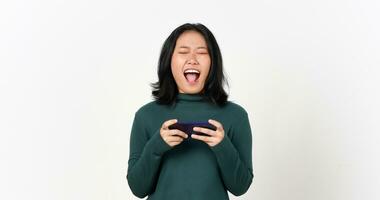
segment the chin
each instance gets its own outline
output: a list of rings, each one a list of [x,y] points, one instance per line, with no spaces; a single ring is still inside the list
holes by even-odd
[[[187,90],[183,92],[186,94],[197,94],[201,91],[197,91]]]
[[[183,93],[190,94],[197,94],[202,92],[202,89],[185,89],[181,91],[185,92]]]

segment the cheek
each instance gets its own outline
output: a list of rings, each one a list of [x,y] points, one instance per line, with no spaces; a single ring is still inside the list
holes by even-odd
[[[172,65],[171,69],[173,77],[176,79],[178,79],[179,75],[179,72],[178,67],[176,67]]]
[[[183,65],[184,59],[179,56],[173,55],[171,59],[171,67],[173,68],[177,68],[181,67],[182,63]]]
[[[202,66],[207,67],[205,68],[210,68],[211,63],[211,59],[208,57],[204,57],[198,60],[201,62]]]
[[[205,80],[208,75],[211,68],[211,61],[209,60],[205,60],[203,67],[203,70],[201,71],[205,72],[203,75],[203,76]]]
[[[173,60],[172,59],[171,68],[171,69],[173,76],[175,79],[179,79],[180,77],[181,75],[182,77],[182,70],[181,65],[177,62]]]
[[[203,80],[205,81],[208,76],[208,75],[210,72],[210,68],[207,69],[207,67],[204,71],[205,73],[203,75]]]

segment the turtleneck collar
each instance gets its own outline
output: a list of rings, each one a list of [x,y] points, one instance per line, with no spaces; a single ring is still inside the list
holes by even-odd
[[[204,100],[204,95],[200,94],[192,94],[182,93],[178,93],[177,95],[177,99],[180,101],[200,101]]]

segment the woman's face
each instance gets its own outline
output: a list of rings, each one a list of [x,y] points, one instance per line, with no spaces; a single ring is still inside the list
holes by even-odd
[[[194,94],[203,92],[204,85],[209,72],[211,63],[211,59],[209,54],[205,40],[201,34],[195,31],[184,31],[179,37],[176,42],[176,45],[172,56],[171,63],[171,69],[180,94],[181,93]]]

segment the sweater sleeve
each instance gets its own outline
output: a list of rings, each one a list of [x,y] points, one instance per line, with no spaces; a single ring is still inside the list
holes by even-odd
[[[238,124],[232,128],[231,140],[226,134],[222,141],[218,144],[212,147],[211,148],[215,155],[220,169],[223,181],[226,187],[230,192],[236,196],[239,196],[245,193],[249,188],[251,184],[253,179],[252,154],[252,135],[249,121],[248,116],[246,112]]]
[[[144,121],[146,121],[139,113],[135,113],[134,119],[131,131],[130,142],[130,150],[128,164],[128,170],[126,178],[131,189],[133,194],[139,198],[143,198],[150,194],[154,191],[161,160],[165,152],[171,148],[162,138],[158,128],[150,139],[148,134],[146,126],[144,126]]]

